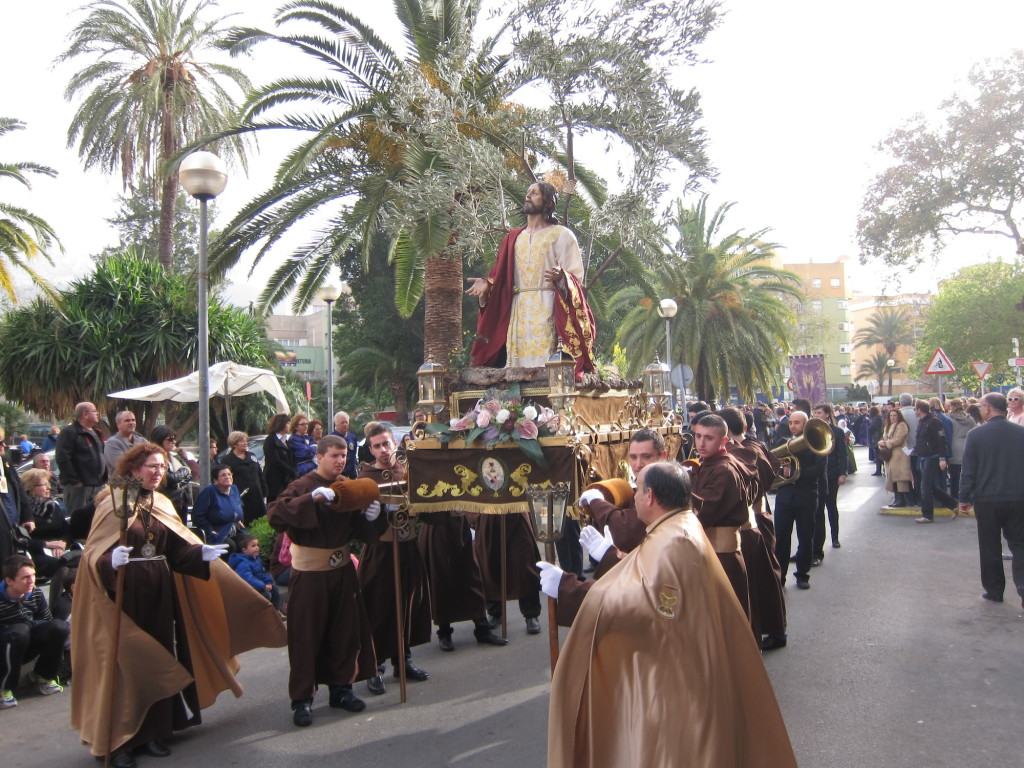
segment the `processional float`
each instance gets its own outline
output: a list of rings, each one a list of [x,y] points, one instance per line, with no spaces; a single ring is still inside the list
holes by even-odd
[[[428,423],[417,425],[405,450],[396,451],[395,461],[405,463],[405,482],[393,482],[385,475],[381,499],[393,527],[409,529],[417,515],[436,512],[500,515],[501,546],[502,636],[507,638],[506,516],[527,514],[532,532],[548,562],[555,562],[554,544],[561,538],[565,515],[584,520],[587,512],[575,506],[582,490],[595,481],[628,476],[627,454],[630,437],[641,428],[655,429],[665,437],[670,458],[677,457],[683,445],[682,426],[673,423],[667,408],[670,397],[669,368],[657,359],[644,370],[642,381],[617,380],[614,390],[604,381],[598,389],[578,389],[574,379],[575,361],[560,348],[546,361],[546,381],[509,382],[483,389],[448,379],[448,370],[429,359],[418,371],[419,408],[428,414]],[[405,656],[405,635],[398,545],[399,535],[393,536],[399,659]],[[555,599],[548,598],[549,643],[552,672],[558,656],[558,628],[555,619]],[[405,665],[399,665],[401,700],[406,701]],[[456,418],[441,422],[446,411]]]

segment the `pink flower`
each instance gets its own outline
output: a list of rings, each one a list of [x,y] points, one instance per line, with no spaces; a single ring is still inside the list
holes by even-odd
[[[477,427],[483,428],[488,426],[490,423],[492,414],[490,413],[489,409],[484,409],[477,414],[475,422]]]
[[[452,420],[451,429],[457,431],[464,431],[472,428],[475,423],[476,415],[472,412],[460,419]]]
[[[516,428],[521,438],[530,439],[534,439],[538,437],[539,431],[537,426],[533,421],[525,420],[516,425]]]
[[[500,402],[496,400],[490,400],[483,404],[482,412],[487,411],[492,417],[497,415],[502,410],[502,406]]]

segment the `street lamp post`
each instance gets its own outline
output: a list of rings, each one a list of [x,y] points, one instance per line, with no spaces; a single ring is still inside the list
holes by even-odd
[[[326,303],[328,324],[327,341],[327,412],[326,417],[333,425],[334,412],[333,389],[333,376],[334,372],[333,365],[333,319],[332,308],[333,304],[341,295],[341,287],[331,282],[322,286],[318,292],[319,298]]]
[[[207,151],[200,151],[191,154],[182,161],[179,168],[179,181],[184,189],[200,202],[200,227],[199,260],[197,268],[198,358],[197,370],[199,382],[198,425],[200,484],[204,486],[210,483],[209,339],[208,316],[208,218],[207,203],[223,191],[228,179],[225,165],[219,157]]]
[[[893,393],[892,391],[893,383],[893,375],[896,362],[892,357],[887,360],[888,375],[889,381],[888,391],[888,395],[891,397]]]
[[[666,332],[666,356],[665,360],[671,372],[672,367],[671,344],[671,320],[676,315],[678,307],[676,302],[671,299],[662,299],[657,310],[660,317],[665,318]],[[671,385],[671,407],[674,411],[677,407],[675,393],[675,386]]]

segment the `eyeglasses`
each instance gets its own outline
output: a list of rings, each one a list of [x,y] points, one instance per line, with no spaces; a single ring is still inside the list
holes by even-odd
[[[143,468],[148,469],[154,471],[166,471],[168,466],[164,463],[159,463],[157,464],[146,464],[142,465]]]
[[[1009,397],[1008,400],[1011,401],[1019,401],[1022,399],[1019,397]]]

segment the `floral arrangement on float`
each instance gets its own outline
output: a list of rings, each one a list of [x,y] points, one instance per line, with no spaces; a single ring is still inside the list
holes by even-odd
[[[559,415],[550,408],[529,403],[520,399],[518,387],[514,387],[504,394],[492,388],[487,390],[482,398],[462,418],[454,418],[447,424],[427,424],[427,432],[445,443],[462,438],[468,446],[480,438],[485,448],[490,449],[498,445],[513,443],[540,466],[548,466],[538,438],[557,435],[559,425]]]

